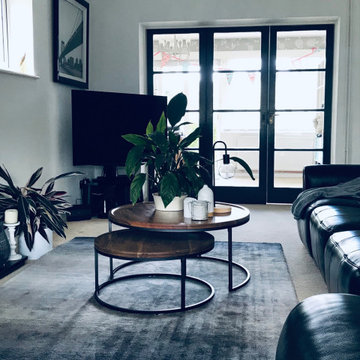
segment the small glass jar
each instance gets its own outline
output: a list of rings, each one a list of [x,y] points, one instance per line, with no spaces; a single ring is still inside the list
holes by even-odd
[[[208,218],[208,201],[198,200],[191,202],[191,216],[192,220],[207,220]]]

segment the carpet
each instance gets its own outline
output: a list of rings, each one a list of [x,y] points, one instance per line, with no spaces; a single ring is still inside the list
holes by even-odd
[[[274,359],[277,341],[283,324],[289,312],[297,303],[296,295],[291,281],[281,245],[268,243],[233,243],[233,259],[247,266],[251,273],[250,282],[244,287],[230,294],[227,289],[227,267],[222,263],[204,260],[188,260],[188,274],[201,277],[214,285],[216,293],[214,299],[204,306],[181,313],[154,315],[129,314],[104,308],[94,300],[94,267],[93,238],[77,238],[58,247],[0,286],[0,359],[196,359]],[[179,301],[179,283],[156,284],[156,279],[145,279],[122,285],[118,288],[111,288],[109,295],[129,304],[153,306],[156,301]],[[128,268],[127,272],[161,270],[167,272],[180,272],[180,261],[142,263]],[[227,257],[227,242],[216,242],[215,248],[208,254]],[[103,281],[108,267],[108,258],[100,257],[100,270]],[[187,297],[196,296],[202,291],[198,287],[187,284]],[[236,283],[245,275],[235,270],[234,277]]]

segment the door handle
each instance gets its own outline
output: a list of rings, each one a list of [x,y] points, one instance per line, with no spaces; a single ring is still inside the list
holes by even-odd
[[[269,117],[268,122],[269,125],[273,125],[274,123],[275,116],[279,115],[275,113],[270,113]]]

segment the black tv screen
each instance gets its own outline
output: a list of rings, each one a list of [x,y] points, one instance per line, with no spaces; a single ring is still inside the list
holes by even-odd
[[[154,127],[160,117],[162,112],[166,110],[167,102],[167,98],[162,96],[156,96],[110,92],[105,92],[81,90],[72,90],[72,123],[73,145],[73,165],[98,165],[106,167],[124,166],[127,154],[132,145],[123,139],[122,135],[130,133],[145,134],[146,127],[149,121],[152,120]]]

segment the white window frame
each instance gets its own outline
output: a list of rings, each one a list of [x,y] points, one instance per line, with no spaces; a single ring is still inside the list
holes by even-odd
[[[0,0],[0,67],[1,69],[5,68],[5,69],[9,67],[8,54],[8,26],[7,5],[7,0]]]
[[[0,72],[33,77],[37,78],[34,69],[34,54],[33,17],[33,7],[32,0],[0,0]]]

